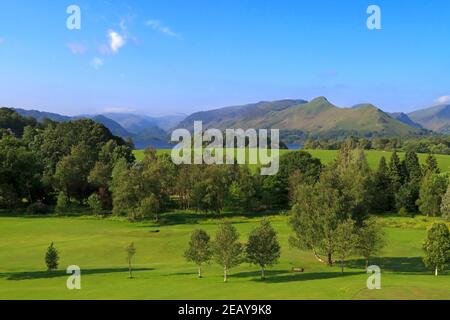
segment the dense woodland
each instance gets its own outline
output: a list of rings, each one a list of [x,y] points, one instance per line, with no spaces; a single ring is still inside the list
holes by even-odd
[[[381,158],[378,170],[372,172],[367,163],[360,140],[349,139],[340,144],[339,156],[330,166],[324,166],[321,161],[302,151],[285,154],[280,160],[280,170],[277,175],[264,177],[246,166],[210,165],[173,165],[169,155],[157,155],[156,150],[147,150],[142,161],[136,162],[132,152],[132,144],[112,135],[104,126],[89,120],[82,120],[60,123],[45,121],[39,125],[34,119],[22,117],[10,109],[0,109],[1,138],[0,143],[0,209],[27,209],[29,213],[66,213],[71,206],[83,206],[91,208],[92,213],[102,215],[114,214],[128,217],[132,220],[148,217],[158,217],[159,213],[172,209],[179,209],[218,213],[225,211],[249,212],[258,210],[289,209],[303,203],[315,194],[334,195],[342,202],[342,206],[355,221],[362,221],[369,213],[398,211],[404,214],[449,215],[450,195],[447,178],[439,172],[436,159],[430,154],[425,166],[421,166],[415,151],[408,151],[402,162],[395,152],[390,159]]]

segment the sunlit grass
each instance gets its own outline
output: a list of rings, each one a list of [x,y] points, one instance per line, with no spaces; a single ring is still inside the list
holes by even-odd
[[[450,275],[435,277],[422,263],[422,245],[427,231],[422,228],[410,228],[403,223],[403,218],[389,217],[387,224],[388,245],[379,258],[371,262],[382,267],[382,289],[371,291],[366,288],[366,277],[360,257],[354,257],[349,260],[345,275],[341,275],[339,267],[328,267],[315,260],[311,252],[298,250],[289,246],[288,239],[291,233],[285,216],[272,216],[271,220],[278,233],[283,248],[280,262],[268,271],[268,280],[260,282],[258,268],[245,263],[231,270],[230,281],[227,285],[222,282],[222,268],[214,263],[204,267],[204,280],[196,279],[196,267],[184,260],[183,254],[192,231],[200,227],[213,235],[220,220],[215,216],[178,212],[163,216],[164,225],[158,226],[151,222],[131,223],[123,220],[70,217],[0,218],[1,231],[0,236],[0,299],[450,299]],[[251,229],[255,227],[261,218],[259,215],[245,216],[228,214],[225,218],[234,223],[241,235],[241,241],[245,241]],[[61,256],[60,271],[52,273],[45,272],[44,254],[50,242],[54,242]],[[82,291],[70,291],[66,289],[67,276],[64,269],[70,265],[79,265],[82,270]],[[136,269],[133,280],[128,279],[125,248],[130,242],[134,242],[137,249],[134,265]],[[305,273],[293,273],[289,271],[294,267],[305,268]],[[394,227],[393,220],[398,220],[402,227]],[[429,226],[436,218],[426,222]]]
[[[367,160],[371,168],[375,169],[377,168],[381,158],[385,157],[388,162],[393,152],[377,151],[366,151]],[[329,164],[336,158],[338,151],[334,150],[304,150],[310,153],[315,157],[320,159],[323,164]],[[434,155],[437,159],[439,167],[442,172],[446,172],[450,171],[450,155]],[[137,150],[133,152],[138,160],[142,160],[145,151]],[[428,154],[418,154],[419,159],[422,164],[424,164]],[[170,149],[159,149],[158,152],[160,154],[171,154],[172,150]],[[290,152],[295,152],[295,150],[280,150],[280,156]],[[403,159],[404,157],[404,153],[398,153],[400,158]],[[247,152],[248,155],[248,149]]]

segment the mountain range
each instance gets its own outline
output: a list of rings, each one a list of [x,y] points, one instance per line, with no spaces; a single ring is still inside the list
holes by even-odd
[[[439,133],[446,134],[450,134],[450,104],[444,104],[425,109],[416,111],[409,114],[409,117],[414,121],[421,124],[424,127]]]
[[[324,97],[320,97],[311,101],[290,99],[274,101],[264,101],[252,104],[228,107],[194,113],[190,116],[178,115],[156,118],[143,115],[122,113],[107,113],[99,115],[83,115],[75,117],[70,117],[58,114],[33,110],[15,109],[21,115],[35,117],[39,122],[47,118],[56,121],[68,121],[83,118],[89,118],[106,126],[114,134],[121,137],[132,139],[138,149],[142,149],[149,146],[160,147],[168,147],[169,131],[178,128],[192,129],[195,121],[202,121],[204,129],[215,128],[223,130],[227,128],[238,128],[247,129],[251,128],[280,129],[282,140],[287,143],[301,143],[310,138],[344,138],[351,135],[360,137],[419,136],[435,133],[450,134],[450,105],[440,105],[406,114],[401,112],[395,113],[387,113],[369,103],[359,104],[349,108],[343,108],[335,106]]]
[[[144,149],[150,146],[157,147],[165,147],[169,146],[168,141],[168,130],[186,117],[186,115],[175,115],[156,118],[140,115],[131,114],[111,113],[96,115],[83,115],[71,117],[58,114],[33,110],[13,109],[22,116],[32,117],[41,122],[47,119],[59,122],[65,122],[80,119],[91,119],[102,124],[110,130],[112,134],[127,139],[131,139],[134,143],[136,148],[140,149]]]
[[[380,136],[414,136],[427,134],[431,132],[414,122],[405,114],[388,114],[370,104],[362,104],[349,108],[340,108],[332,104],[324,97],[319,97],[309,102],[302,100],[285,100],[270,102],[262,102],[250,105],[231,107],[193,114],[180,123],[178,127],[190,129],[195,121],[203,121],[204,128],[216,128],[220,129],[231,128],[240,128],[244,129],[255,128],[275,128],[280,129],[284,142],[293,143],[310,138],[339,138],[349,136],[369,137]]]

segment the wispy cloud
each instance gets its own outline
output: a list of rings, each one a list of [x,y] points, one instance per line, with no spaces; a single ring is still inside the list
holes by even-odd
[[[87,49],[83,44],[74,42],[70,42],[72,43],[68,43],[67,46],[72,53],[76,55],[81,55],[85,53],[86,53]]]
[[[447,96],[442,96],[436,99],[435,102],[435,103],[440,104],[446,104],[450,103],[450,95],[445,95]]]
[[[104,63],[103,59],[102,59],[98,57],[94,57],[91,61],[90,63],[91,67],[97,70],[101,67],[102,67]]]
[[[113,53],[117,53],[121,47],[122,48],[126,43],[126,40],[124,36],[121,35],[117,32],[113,30],[111,30],[108,32],[109,42],[109,46],[112,52]]]
[[[163,34],[170,37],[178,37],[179,35],[173,31],[168,26],[164,25],[161,21],[157,20],[147,20],[145,23],[145,25],[153,29],[154,30]]]

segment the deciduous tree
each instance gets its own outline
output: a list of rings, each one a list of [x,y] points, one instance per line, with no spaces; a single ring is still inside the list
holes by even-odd
[[[136,253],[136,249],[134,244],[133,242],[128,246],[126,248],[127,260],[129,268],[129,278],[131,279],[133,278],[132,269],[132,260]]]
[[[246,249],[246,254],[248,261],[260,267],[261,269],[261,278],[265,280],[265,271],[266,267],[276,264],[280,256],[281,248],[277,237],[277,233],[271,225],[268,219],[263,219],[260,225],[250,233]]]
[[[439,224],[434,224],[428,232],[427,238],[423,246],[425,252],[425,256],[424,261],[427,267],[434,269],[436,277],[440,271],[444,271],[448,265],[450,261],[450,239],[449,230],[447,225],[443,223],[437,223]]]
[[[202,279],[202,265],[209,262],[212,256],[212,250],[210,242],[210,236],[203,230],[196,230],[192,234],[188,249],[186,250],[184,255],[187,261],[195,263],[198,268],[198,277]]]
[[[386,244],[385,234],[382,227],[375,218],[370,218],[365,222],[363,227],[357,230],[358,237],[357,248],[358,253],[364,257],[365,261],[365,267],[367,271],[371,257],[377,254],[383,249]]]
[[[345,261],[355,250],[358,239],[355,230],[355,221],[349,219],[342,222],[337,226],[334,238],[334,242],[335,252],[340,262],[342,273],[344,273],[344,265]]]
[[[417,204],[421,213],[428,216],[439,216],[441,212],[442,199],[446,191],[447,187],[447,178],[441,176],[433,173],[429,171],[422,181],[420,188],[419,195],[419,199],[417,200]]]
[[[450,183],[447,188],[447,190],[444,196],[443,197],[441,205],[441,213],[443,218],[449,220],[450,220]]]
[[[293,207],[291,211],[289,222],[294,234],[290,239],[290,244],[295,247],[301,250],[311,250],[318,261],[332,265],[333,261],[332,257],[334,252],[335,232],[339,222],[347,219],[344,209],[342,198],[339,197],[338,191],[331,188],[322,183],[314,185],[302,185],[297,190],[296,196]]]
[[[219,228],[216,234],[215,240],[213,243],[213,254],[215,259],[217,263],[223,266],[224,272],[224,282],[227,282],[228,278],[228,273],[231,268],[238,265],[242,262],[242,256],[243,250],[242,245],[239,241],[239,235],[236,229],[231,223],[224,222],[219,225]]]

